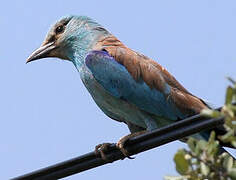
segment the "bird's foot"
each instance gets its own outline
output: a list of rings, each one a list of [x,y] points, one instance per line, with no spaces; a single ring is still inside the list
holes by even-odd
[[[134,157],[131,157],[129,152],[125,149],[125,145],[126,143],[130,138],[138,136],[145,133],[147,131],[143,130],[145,131],[141,131],[133,133],[132,133],[121,138],[120,139],[117,143],[116,146],[123,154],[124,156],[130,159],[134,159]]]
[[[112,143],[101,143],[103,144],[98,144],[95,148],[95,153],[97,156],[101,156],[102,159],[107,162],[112,162],[112,161],[108,159],[110,158],[107,158],[106,154],[104,153],[108,151],[112,144],[113,145]]]
[[[134,157],[131,157],[129,152],[125,149],[125,145],[127,141],[131,138],[138,136],[145,133],[147,131],[138,131],[140,132],[136,132],[125,136],[121,138],[120,139],[116,144],[116,148],[120,150],[124,156],[130,159],[134,159]],[[113,143],[101,143],[103,144],[98,144],[95,148],[95,154],[103,159],[104,161],[109,162],[113,162],[112,160],[107,157],[106,152],[110,150],[110,149],[112,145],[114,149]]]

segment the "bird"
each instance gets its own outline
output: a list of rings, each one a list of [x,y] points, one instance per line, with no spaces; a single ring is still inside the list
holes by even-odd
[[[84,16],[69,15],[61,18],[52,26],[41,46],[32,53],[27,59],[27,63],[37,60],[49,57],[54,57],[72,62],[79,73],[83,83],[97,105],[107,116],[116,121],[125,123],[130,130],[130,134],[121,138],[116,145],[126,157],[129,157],[129,153],[125,148],[125,143],[129,138],[164,126],[188,117],[199,113],[204,109],[210,109],[209,105],[200,98],[192,94],[186,89],[163,67],[156,61],[148,57],[129,48],[124,44],[105,28],[90,17]],[[100,151],[100,155],[106,161],[105,150],[109,147],[110,143],[104,143],[96,146],[96,152]],[[199,139],[206,139],[210,136],[208,131],[198,133],[193,136]]]

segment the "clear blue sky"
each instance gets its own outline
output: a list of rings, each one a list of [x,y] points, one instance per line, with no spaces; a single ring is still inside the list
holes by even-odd
[[[0,80],[1,84],[0,95],[0,164],[1,168],[0,179],[6,179],[36,170],[80,155],[93,150],[95,145],[104,142],[115,142],[122,136],[129,134],[126,126],[111,120],[103,114],[93,101],[81,81],[78,73],[71,63],[55,59],[47,59],[25,65],[26,57],[40,45],[51,24],[62,16],[70,14],[85,15],[94,18],[108,29],[128,46],[156,60],[166,68],[189,90],[194,94],[219,106],[224,103],[225,89],[228,84],[226,76],[236,77],[236,0],[200,0],[196,1],[182,0],[129,1],[125,0],[113,1],[104,0],[96,1],[86,0],[48,1],[44,0],[38,1],[16,1],[5,1],[1,3],[0,18],[1,35],[0,52],[1,57],[0,64]],[[111,179],[116,180],[133,178],[138,179],[161,179],[165,175],[172,175],[176,174],[173,160],[173,156],[177,149],[186,147],[183,143],[174,142],[138,155],[135,160],[123,160],[79,174],[66,178],[83,180],[94,179]]]

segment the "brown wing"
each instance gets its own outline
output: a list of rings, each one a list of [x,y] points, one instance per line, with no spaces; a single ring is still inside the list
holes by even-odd
[[[128,71],[136,81],[142,79],[150,88],[154,88],[164,93],[166,96],[166,98],[170,98],[183,113],[188,113],[192,114],[199,113],[202,109],[207,107],[203,101],[190,93],[164,68],[159,64],[155,61],[126,47],[123,43],[113,36],[109,36],[102,39],[98,42],[94,48],[94,50],[105,50],[112,56],[113,56],[116,61],[125,66]],[[167,82],[171,88],[171,93],[165,94],[165,86]]]

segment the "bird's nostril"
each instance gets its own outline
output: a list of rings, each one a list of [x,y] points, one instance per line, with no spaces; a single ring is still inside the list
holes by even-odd
[[[55,39],[55,35],[54,35],[50,37],[48,41],[50,42],[54,42],[56,38]]]

